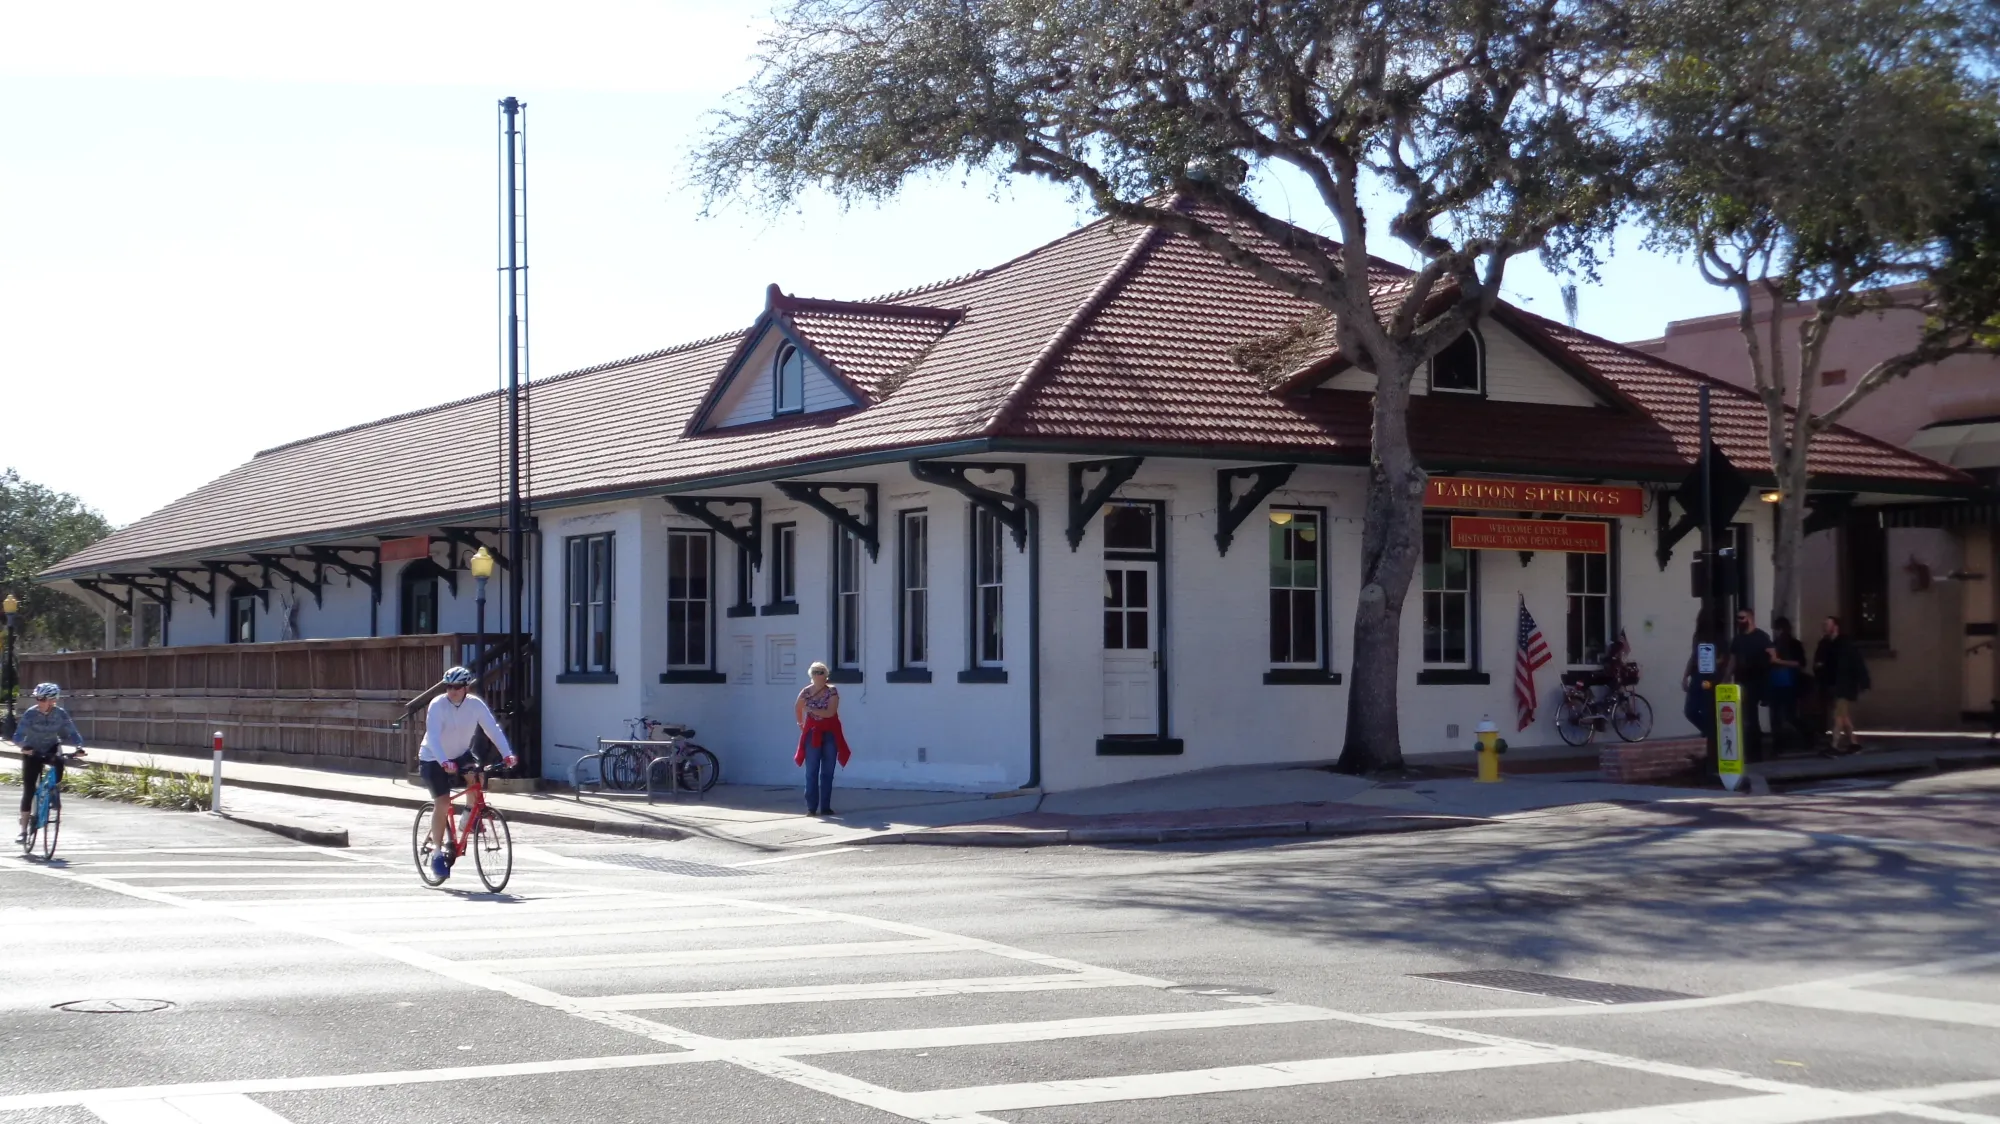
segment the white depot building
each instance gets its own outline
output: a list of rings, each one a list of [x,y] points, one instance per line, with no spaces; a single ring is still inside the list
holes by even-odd
[[[793,702],[812,660],[831,665],[856,757],[842,784],[975,791],[1074,788],[1228,764],[1329,760],[1340,751],[1350,668],[1376,655],[1351,649],[1372,384],[1325,340],[1292,370],[1252,369],[1241,346],[1313,323],[1310,310],[1172,235],[1100,221],[999,267],[927,288],[856,303],[768,294],[762,316],[729,334],[534,382],[529,400],[530,531],[522,558],[503,557],[487,628],[505,628],[504,580],[519,569],[534,677],[519,695],[543,776],[562,779],[578,754],[640,714],[696,726],[731,782],[795,781]],[[204,745],[208,724],[232,723],[233,744],[282,759],[393,768],[407,741],[358,750],[353,715],[465,658],[483,657],[467,560],[479,545],[502,552],[497,396],[485,395],[278,447],[52,568],[44,577],[129,615],[140,653],[91,653],[63,667],[112,742]],[[1410,424],[1432,483],[1421,572],[1405,607],[1400,692],[1406,753],[1465,753],[1480,717],[1495,716],[1516,746],[1551,744],[1559,672],[1593,665],[1624,634],[1664,735],[1687,732],[1678,684],[1695,620],[1684,513],[1669,497],[1695,464],[1698,387],[1712,386],[1715,443],[1752,482],[1770,479],[1761,405],[1745,391],[1504,304],[1420,376]],[[1964,495],[1970,479],[1913,453],[1836,429],[1815,446],[1815,491],[1917,498]],[[1723,530],[1739,557],[1738,604],[1767,597],[1770,511],[1753,492]],[[1555,661],[1538,676],[1539,718],[1515,734],[1514,667],[1521,606],[1540,624]],[[322,705],[346,690],[349,719]]]

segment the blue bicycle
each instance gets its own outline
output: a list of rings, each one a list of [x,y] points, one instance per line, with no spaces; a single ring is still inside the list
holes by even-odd
[[[59,792],[58,769],[49,766],[42,771],[31,806],[31,817],[28,830],[22,838],[22,852],[32,858],[38,846],[45,861],[53,858],[60,833],[61,811]],[[77,764],[86,754],[80,747],[73,755],[59,755],[61,763],[65,769]]]

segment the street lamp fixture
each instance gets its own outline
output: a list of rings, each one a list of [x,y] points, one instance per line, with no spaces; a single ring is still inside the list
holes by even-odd
[[[0,690],[5,690],[6,702],[4,730],[0,732],[11,738],[16,728],[15,697],[18,692],[18,670],[16,659],[17,614],[20,606],[17,598],[10,593],[0,603],[0,610],[4,610],[7,635],[5,654],[4,674],[0,674]]]
[[[468,567],[476,581],[476,626],[479,637],[478,648],[483,660],[485,649],[484,637],[486,632],[485,613],[487,584],[495,569],[495,559],[489,549],[483,545],[469,558]]]

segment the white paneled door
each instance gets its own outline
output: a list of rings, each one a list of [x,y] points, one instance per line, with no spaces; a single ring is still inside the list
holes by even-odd
[[[1106,735],[1158,735],[1158,564],[1153,562],[1106,561],[1105,566],[1103,623],[1104,717]]]

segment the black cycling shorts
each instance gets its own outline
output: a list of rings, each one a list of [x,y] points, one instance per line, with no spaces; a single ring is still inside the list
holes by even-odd
[[[458,773],[447,772],[441,763],[426,759],[420,763],[420,773],[434,799],[446,796],[455,790],[465,788],[464,770],[474,766],[476,762],[475,756],[469,752],[453,761]]]
[[[59,786],[64,776],[64,766],[59,755],[41,756],[30,751],[22,757],[22,792],[20,809],[24,814],[31,811],[40,779],[45,768],[53,768],[56,782]]]

